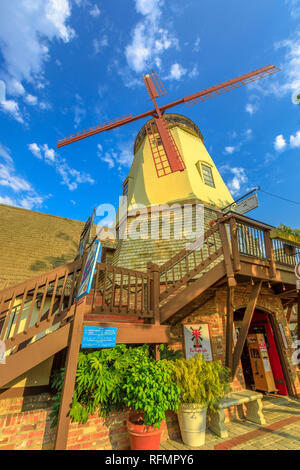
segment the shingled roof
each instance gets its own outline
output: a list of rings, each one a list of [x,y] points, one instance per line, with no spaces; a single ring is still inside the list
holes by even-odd
[[[69,219],[47,214],[1,204],[0,205],[0,290],[8,286],[13,285],[69,262],[76,258],[80,235],[84,226],[84,222]]]

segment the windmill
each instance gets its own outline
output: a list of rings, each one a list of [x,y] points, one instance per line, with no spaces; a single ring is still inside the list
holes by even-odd
[[[116,119],[96,126],[61,139],[57,142],[57,148],[62,147],[102,132],[108,131],[143,118],[150,117],[155,119],[148,121],[145,127],[155,166],[158,177],[164,176],[171,173],[185,170],[185,164],[183,159],[168,126],[164,113],[168,110],[183,103],[189,106],[202,102],[258,80],[280,71],[281,70],[273,65],[269,65],[244,75],[185,97],[165,105],[158,106],[156,99],[166,94],[166,91],[156,72],[142,76],[149,95],[154,105],[154,109],[135,116],[131,114]]]

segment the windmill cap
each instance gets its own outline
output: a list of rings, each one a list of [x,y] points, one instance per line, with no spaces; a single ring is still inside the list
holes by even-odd
[[[187,131],[200,138],[204,145],[204,139],[202,134],[200,130],[196,124],[191,120],[183,115],[172,113],[168,114],[164,114],[164,117],[168,123],[170,127],[176,126],[186,130]],[[154,122],[156,118],[153,118],[148,121],[144,125],[140,130],[137,135],[134,146],[134,154],[137,152],[141,144],[146,136],[146,124],[149,122]]]

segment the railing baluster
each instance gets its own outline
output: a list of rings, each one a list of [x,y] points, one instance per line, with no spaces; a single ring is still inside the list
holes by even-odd
[[[33,310],[35,306],[36,299],[39,286],[38,281],[35,286],[35,287],[32,300],[31,299],[31,304],[28,316],[27,317],[23,333],[26,334],[27,334],[28,327],[29,327],[33,311]]]
[[[53,289],[51,301],[49,310],[47,318],[48,321],[52,320],[51,319],[52,314],[55,300],[57,288],[58,282],[58,273],[55,278],[54,289]]]

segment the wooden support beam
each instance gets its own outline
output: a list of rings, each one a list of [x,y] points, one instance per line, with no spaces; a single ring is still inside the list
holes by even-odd
[[[300,292],[298,292],[297,307],[297,337],[299,341],[300,339]]]
[[[233,359],[233,322],[234,320],[233,315],[234,311],[233,304],[233,300],[234,288],[227,286],[227,314],[226,337],[226,353],[225,364],[228,368],[232,369]]]
[[[74,319],[71,326],[69,338],[69,343],[67,355],[64,382],[58,420],[55,444],[55,450],[65,450],[67,445],[70,416],[69,418],[69,414],[72,403],[77,367],[78,357],[82,339],[84,310],[79,304],[76,309]]]
[[[240,256],[238,244],[237,227],[236,219],[231,217],[230,222],[230,232],[231,242],[232,252],[233,264],[234,272],[237,272],[241,270]]]
[[[264,239],[266,254],[267,258],[269,261],[270,265],[269,270],[270,278],[272,279],[276,277],[276,265],[274,255],[273,246],[272,241],[270,237],[270,230],[264,230]]]
[[[291,319],[292,312],[294,304],[292,304],[288,306],[287,311],[287,324],[289,324]]]
[[[245,311],[244,316],[233,355],[232,378],[234,378],[242,353],[245,343],[249,328],[254,312],[261,289],[262,281],[255,284],[250,295],[249,301]]]
[[[117,327],[117,334],[116,343],[119,344],[144,344],[142,343],[153,344],[168,343],[170,340],[170,325],[164,325],[142,324],[132,323],[108,322],[94,321],[84,321],[84,326]]]
[[[231,288],[236,286],[236,282],[233,267],[231,255],[230,245],[226,228],[225,223],[219,223],[219,230],[223,249],[224,259],[226,270],[228,280],[228,284]]]

